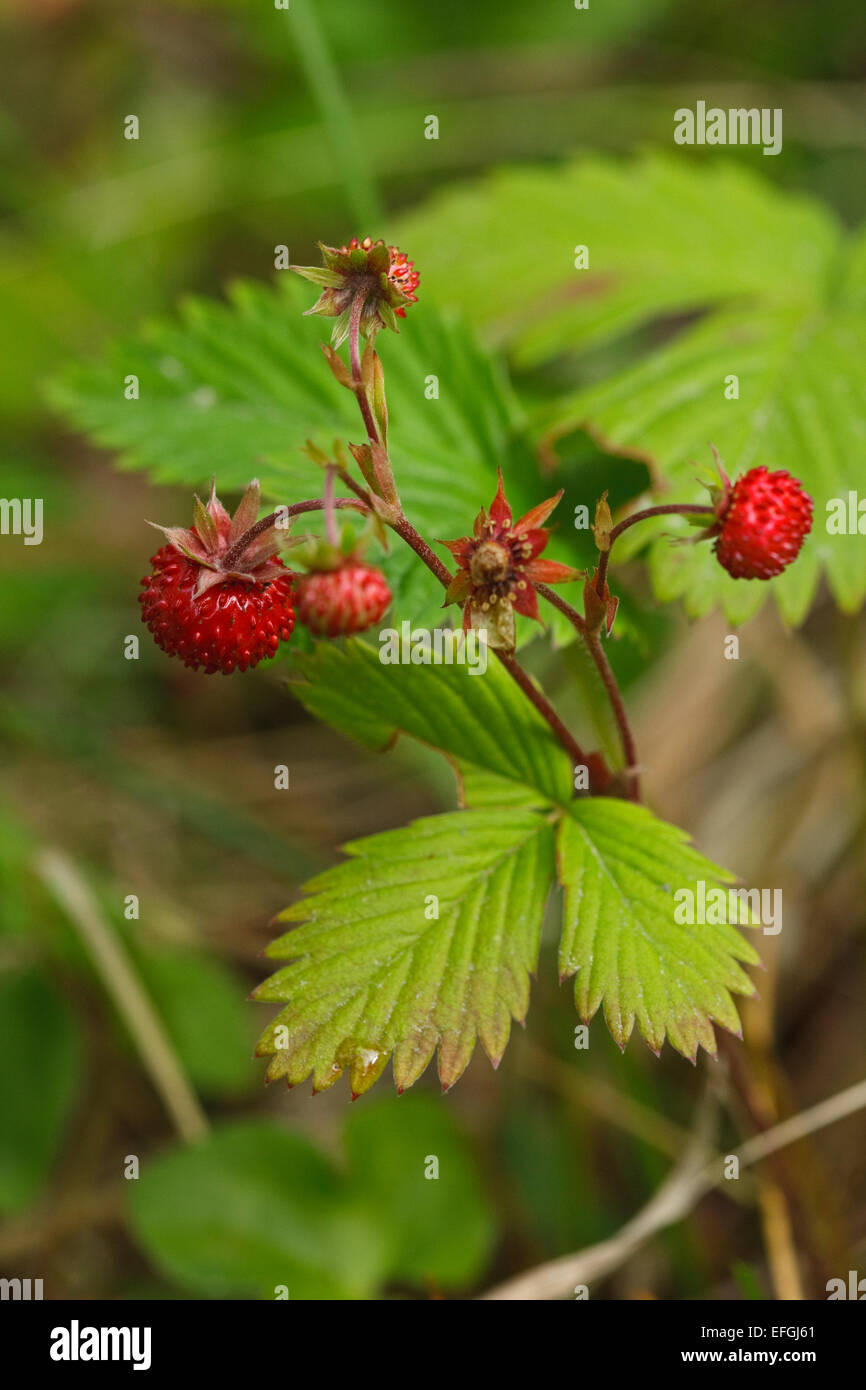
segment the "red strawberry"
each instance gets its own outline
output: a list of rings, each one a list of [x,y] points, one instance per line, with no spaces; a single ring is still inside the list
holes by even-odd
[[[196,498],[195,525],[190,529],[161,527],[170,541],[151,558],[154,572],[143,579],[144,592],[139,595],[143,618],[159,647],[194,669],[204,667],[205,673],[243,671],[274,655],[281,641],[287,640],[293,631],[292,574],[278,558],[274,524],[256,523],[259,506],[259,485],[254,480],[231,519],[212,490],[207,508]]]
[[[300,577],[296,585],[296,606],[298,618],[315,634],[332,637],[362,632],[380,621],[391,601],[391,592],[381,570],[350,560],[334,569],[313,571]]]
[[[798,481],[785,470],[770,472],[763,466],[752,469],[737,479],[720,504],[718,514],[721,527],[714,549],[721,564],[734,578],[769,579],[781,573],[797,556],[812,524],[813,502]]]

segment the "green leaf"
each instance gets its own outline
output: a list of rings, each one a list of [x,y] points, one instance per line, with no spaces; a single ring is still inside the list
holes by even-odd
[[[74,365],[48,389],[53,404],[101,446],[119,451],[119,466],[146,470],[155,481],[203,489],[213,473],[221,495],[243,490],[253,475],[259,476],[264,496],[277,504],[322,495],[322,471],[301,449],[308,438],[329,450],[335,437],[358,441],[364,432],[353,395],[337,384],[321,354],[322,321],[303,317],[310,295],[294,277],[282,277],[275,290],[251,282],[233,285],[228,304],[192,298],[183,304],[179,322],[153,322],[137,336],[111,346],[100,365]],[[427,308],[401,322],[400,336],[381,345],[391,421],[392,456],[405,512],[424,532],[448,536],[462,534],[496,489],[496,466],[520,448],[521,419],[500,369],[460,324]],[[412,572],[427,607],[439,603],[437,582],[412,556]],[[399,605],[406,562],[385,563]],[[139,378],[139,400],[124,398],[124,380],[131,373]],[[427,399],[428,378],[438,378],[438,398]],[[297,533],[321,525],[316,518],[304,518]],[[143,530],[142,551],[149,545]]]
[[[313,1143],[294,1131],[249,1120],[215,1132],[204,1141],[145,1164],[138,1182],[130,1184],[129,1203],[133,1233],[162,1273],[185,1289],[217,1299],[244,1297],[275,1298],[278,1287],[287,1285],[289,1298],[326,1300],[370,1297],[385,1271],[385,1243],[374,1218],[347,1188],[341,1174]]]
[[[184,1068],[197,1090],[205,1096],[229,1096],[243,1093],[249,1087],[250,1073],[248,1059],[251,1043],[248,1010],[242,1001],[244,992],[241,979],[218,960],[193,950],[146,949],[130,942],[139,971]]]
[[[378,650],[355,638],[341,646],[322,644],[313,656],[301,659],[300,668],[307,681],[291,687],[300,700],[317,717],[373,747],[386,747],[398,733],[405,733],[444,752],[452,759],[465,761],[525,788],[535,789],[548,802],[569,803],[572,794],[573,776],[568,758],[545,723],[491,653],[485,673],[473,675],[465,665],[382,664]]]
[[[653,153],[627,162],[592,156],[561,167],[503,169],[476,183],[441,193],[400,221],[399,236],[422,271],[425,294],[441,304],[457,304],[497,342],[508,343],[520,363],[535,363],[559,352],[583,349],[624,333],[649,320],[737,300],[787,305],[812,305],[825,292],[824,278],[840,248],[841,231],[830,212],[806,198],[781,191],[739,163],[717,159],[698,164],[683,156]],[[575,246],[589,247],[589,268],[575,269]]]
[[[397,1100],[394,1096],[347,1115],[343,1139],[347,1162],[337,1165],[303,1134],[267,1122],[244,1120],[221,1128],[193,1146],[169,1152],[143,1166],[139,1181],[129,1184],[128,1201],[133,1235],[155,1266],[172,1285],[194,1295],[216,1298],[256,1297],[273,1300],[284,1285],[292,1301],[372,1298],[387,1281],[454,1288],[473,1283],[483,1271],[495,1235],[492,1214],[465,1137],[453,1118],[430,1096],[414,1095]],[[438,1163],[438,1177],[429,1177],[431,1157]]]
[[[546,800],[540,792],[523,784],[488,771],[464,760],[455,760],[454,766],[458,782],[458,798],[461,809],[482,810],[491,810],[514,807],[539,810],[545,808]]]
[[[638,448],[654,459],[670,484],[664,499],[706,502],[706,494],[694,481],[699,468],[711,463],[707,440],[717,445],[731,477],[759,464],[787,469],[799,479],[815,503],[813,530],[796,562],[770,584],[733,580],[719,565],[708,543],[673,547],[659,533],[688,535],[688,528],[671,517],[634,529],[635,545],[653,538],[651,569],[656,591],[664,601],[684,596],[688,612],[700,617],[720,602],[731,621],[743,621],[760,608],[771,590],[787,620],[800,623],[808,610],[823,571],[842,608],[855,610],[866,596],[866,552],[860,535],[829,535],[825,525],[831,498],[846,498],[857,480],[855,460],[862,454],[864,433],[862,404],[866,391],[866,314],[847,300],[822,312],[805,309],[747,310],[714,315],[638,366],[557,406],[558,430],[565,420],[588,422],[609,448],[627,453]],[[725,400],[724,383],[729,373],[739,376],[739,400]]]
[[[460,1129],[447,1109],[429,1094],[413,1093],[400,1098],[388,1097],[352,1109],[346,1122],[344,1137],[355,1189],[366,1198],[388,1240],[388,1268],[392,1279],[423,1286],[432,1280],[444,1287],[468,1286],[481,1276],[491,1249],[494,1229],[490,1205]]]
[[[859,535],[827,534],[828,502],[846,498],[857,482],[856,463],[863,451],[862,402],[866,393],[866,232],[847,238],[828,209],[775,187],[738,165],[716,161],[699,166],[681,157],[651,155],[633,163],[588,159],[558,170],[512,170],[446,196],[408,218],[400,233],[424,268],[426,288],[443,302],[469,303],[492,339],[510,343],[519,362],[532,363],[560,352],[585,352],[664,316],[709,315],[619,374],[583,388],[540,413],[539,424],[548,437],[586,427],[604,449],[650,463],[667,501],[706,501],[693,476],[710,462],[708,442],[716,444],[732,477],[756,465],[786,469],[799,479],[815,503],[814,529],[797,561],[771,584],[730,579],[706,543],[673,548],[658,538],[652,548],[651,571],[657,595],[666,602],[682,596],[691,615],[701,616],[720,604],[731,622],[745,621],[773,594],[786,620],[799,623],[808,611],[823,572],[841,607],[855,610],[866,598],[866,550]],[[683,523],[661,521],[637,529],[616,550],[623,558],[661,532],[689,534]],[[574,270],[572,250],[577,243],[590,247],[589,270]],[[739,377],[739,399],[725,397],[726,378]],[[507,240],[491,233],[504,225],[511,229]]]
[[[713,1021],[736,1033],[740,1026],[731,993],[753,995],[756,990],[737,962],[758,963],[757,953],[732,924],[686,926],[676,923],[674,893],[703,881],[708,889],[735,884],[735,878],[694,851],[683,832],[658,820],[645,808],[613,799],[587,799],[575,802],[560,824],[557,852],[560,878],[565,890],[564,922],[559,954],[560,978],[575,976],[575,998],[579,1015],[588,1022],[602,1004],[608,1028],[620,1047],[624,1047],[636,1023],[652,1050],[659,1051],[666,1036],[677,1050],[693,1060],[699,1045],[715,1056]]]
[[[545,818],[530,811],[508,810],[443,814],[345,846],[352,858],[307,883],[308,897],[281,915],[281,922],[302,923],[268,946],[267,955],[293,961],[257,988],[256,998],[287,1003],[260,1038],[258,1053],[273,1056],[266,1075],[296,1084],[312,1072],[315,1090],[330,1086],[348,1067],[353,1093],[360,1094],[375,1082],[393,1052],[395,1082],[400,1090],[414,1083],[438,1048],[439,1076],[444,1088],[452,1086],[469,1063],[477,1037],[496,1066],[508,1041],[512,1017],[523,1021],[529,1002],[529,974],[536,966],[544,905],[553,879],[553,830]]]
[[[643,1035],[657,1051],[665,1037],[691,1057],[699,1043],[714,1050],[712,1021],[739,1028],[730,992],[753,992],[737,962],[759,959],[733,925],[687,930],[673,922],[674,893],[687,875],[716,884],[735,881],[688,847],[686,836],[639,807],[609,799],[572,799],[572,771],[550,732],[495,664],[481,677],[460,668],[382,665],[375,650],[355,639],[342,647],[325,647],[303,663],[308,682],[294,688],[314,714],[374,746],[385,747],[402,731],[446,753],[459,775],[461,804],[473,809],[433,818],[348,845],[351,859],[306,884],[306,898],[281,915],[284,922],[299,923],[268,948],[268,955],[292,962],[257,989],[255,997],[287,1004],[260,1039],[258,1052],[271,1057],[267,1079],[284,1078],[293,1086],[312,1072],[315,1089],[327,1088],[347,1069],[356,1095],[374,1084],[393,1053],[395,1082],[401,1089],[417,1080],[438,1046],[440,1079],[449,1087],[464,1070],[478,1036],[495,1064],[505,1048],[512,1018],[524,1019],[528,1001],[528,972],[534,969],[545,902],[555,877],[550,847],[554,819],[560,819],[559,864],[567,902],[560,957],[562,977],[577,973],[577,1006],[589,1018],[603,1001],[610,1032],[624,1046],[636,1015]]]
[[[64,1000],[34,971],[4,974],[0,980],[0,1115],[0,1210],[8,1212],[27,1206],[37,1197],[59,1150],[63,1129],[81,1082],[82,1048],[76,1021]]]

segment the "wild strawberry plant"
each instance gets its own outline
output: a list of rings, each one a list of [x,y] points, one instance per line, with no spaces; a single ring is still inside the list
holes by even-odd
[[[755,992],[744,969],[758,954],[733,924],[683,926],[674,918],[674,892],[699,881],[727,887],[735,878],[691,848],[687,837],[641,804],[639,755],[605,647],[617,619],[616,547],[621,535],[660,516],[681,515],[696,527],[692,540],[737,579],[767,580],[793,563],[811,527],[812,501],[786,470],[756,466],[731,482],[720,463],[705,503],[667,502],[614,519],[603,496],[595,515],[596,563],[585,573],[548,554],[550,519],[562,495],[532,496],[522,416],[495,364],[462,328],[441,319],[410,330],[420,277],[403,252],[369,238],[323,249],[323,266],[294,268],[322,291],[308,315],[334,318],[333,335],[318,366],[292,290],[275,297],[248,286],[235,291],[234,309],[192,304],[183,329],[157,326],[135,355],[152,401],[142,421],[120,417],[104,395],[71,387],[76,415],[102,443],[119,445],[161,478],[184,477],[183,421],[199,444],[205,437],[221,489],[239,486],[251,420],[261,448],[263,490],[275,505],[259,519],[259,483],[251,483],[232,518],[212,490],[206,505],[196,498],[192,528],[168,528],[142,595],[143,616],[160,646],[206,673],[243,671],[297,641],[296,615],[314,637],[293,660],[295,694],[313,714],[372,747],[386,748],[400,733],[440,750],[458,771],[461,809],[348,844],[344,861],[307,884],[303,898],[281,915],[286,930],[267,950],[271,959],[287,962],[255,991],[258,999],[282,1005],[259,1040],[270,1078],[328,1087],[347,1071],[354,1095],[368,1090],[391,1060],[397,1088],[410,1087],[436,1055],[444,1089],[460,1078],[478,1041],[498,1066],[514,1020],[525,1021],[547,903],[556,895],[561,913],[558,973],[573,983],[578,1016],[588,1022],[601,1006],[612,1036],[624,1047],[635,1026],[656,1053],[666,1040],[687,1057],[715,1049],[714,1024],[738,1032],[734,996]],[[621,743],[617,761],[582,746],[520,660],[521,620],[541,621],[543,610],[587,652],[610,705]],[[480,633],[495,658],[482,677],[457,664],[382,664],[377,646],[354,635],[379,625],[390,603],[394,622],[441,624],[451,609],[462,632]],[[418,410],[418,390],[435,365],[452,389],[433,411]],[[303,419],[303,462],[286,454],[285,426]],[[406,326],[388,359],[388,389],[377,335]],[[301,532],[320,513],[325,535]]]

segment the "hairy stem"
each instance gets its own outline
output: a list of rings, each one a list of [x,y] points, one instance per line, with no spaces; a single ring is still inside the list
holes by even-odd
[[[534,586],[537,592],[567,617],[581,637],[585,638],[587,630],[585,621],[576,609],[551,588],[544,583],[535,583]]]
[[[330,467],[326,471],[325,480],[324,509],[327,539],[330,545],[336,547],[339,543],[339,537],[337,527],[335,511],[334,481],[335,469]]]
[[[585,644],[599,672],[619,730],[626,767],[627,785],[630,799],[640,801],[637,749],[624,704],[615,676],[603,648],[599,634],[590,631],[585,620],[574,607],[548,586],[542,583],[535,583],[537,592],[567,617]]]
[[[356,292],[352,305],[349,338],[351,367],[354,389],[370,443],[380,443],[379,436],[365,387],[362,380],[360,349],[360,326],[362,313],[369,291],[363,287]]]
[[[644,509],[626,517],[610,531],[608,551],[601,551],[596,582],[596,592],[603,597],[608,566],[610,551],[617,537],[636,523],[656,516],[676,514],[683,515],[705,515],[715,517],[715,510],[712,506],[692,504],[664,504]]]
[[[446,589],[450,583],[452,576],[447,568],[402,513],[392,524],[392,527],[423,561]]]
[[[597,766],[597,759],[590,759],[567,728],[551,704],[534,683],[524,669],[511,654],[494,648],[497,657],[506,670],[523,692],[555,734],[572,759],[572,767],[587,766],[591,771]]]
[[[553,707],[513,656],[496,649],[496,656],[554,733],[575,764],[590,767],[590,777],[605,786],[611,777],[600,755],[588,756],[567,728]],[[380,442],[361,374],[359,336],[361,315],[367,291],[359,291],[353,302],[349,336],[351,368],[355,391],[370,443]],[[447,590],[453,577],[451,573],[402,512],[387,523],[408,544]],[[362,499],[368,496],[344,471],[340,476]]]
[[[620,691],[615,676],[605,653],[598,633],[586,633],[585,638],[587,648],[595,663],[604,685],[620,734],[626,766],[625,770],[630,800],[640,801],[640,786],[638,772],[638,759],[636,746]]]

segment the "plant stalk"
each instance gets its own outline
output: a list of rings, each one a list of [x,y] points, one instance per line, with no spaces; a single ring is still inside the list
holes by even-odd
[[[600,597],[603,596],[607,573],[610,550],[618,536],[638,522],[657,516],[677,514],[682,515],[706,515],[716,517],[715,509],[709,505],[687,504],[663,504],[638,511],[619,522],[610,532],[608,550],[601,551],[596,581],[596,591]]]
[[[640,791],[637,749],[623,700],[614,674],[603,648],[599,633],[590,631],[585,620],[574,607],[548,586],[542,583],[535,583],[537,592],[567,617],[585,644],[599,672],[619,730],[625,762],[625,768],[629,799],[640,801]]]

